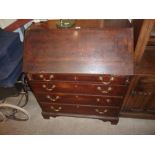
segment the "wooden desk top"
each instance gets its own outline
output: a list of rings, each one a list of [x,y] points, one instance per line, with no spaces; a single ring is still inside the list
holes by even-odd
[[[45,23],[33,24],[27,31],[25,37],[24,60],[24,66],[23,68],[24,72],[36,73],[40,72],[45,73],[71,73],[94,74],[104,74],[127,75],[133,75],[133,33],[132,29],[129,24],[126,20],[122,21],[122,27],[121,25],[121,21],[111,20],[76,20],[76,26],[80,26],[82,28],[78,29],[73,28],[67,29],[59,29],[55,27],[57,21],[53,21],[43,22]]]

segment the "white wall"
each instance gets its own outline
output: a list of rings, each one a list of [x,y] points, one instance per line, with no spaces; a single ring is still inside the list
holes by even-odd
[[[0,27],[3,28],[7,27],[7,26],[16,21],[16,19],[0,19]]]

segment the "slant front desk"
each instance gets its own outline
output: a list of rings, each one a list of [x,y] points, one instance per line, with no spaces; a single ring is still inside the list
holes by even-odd
[[[47,118],[59,116],[68,116],[81,117],[96,118],[105,121],[111,121],[112,124],[117,124],[119,119],[119,114],[133,74],[133,30],[127,20],[75,20],[74,26],[70,28],[57,28],[58,21],[54,20],[45,22],[32,24],[26,32],[25,36],[24,59],[24,65],[23,70],[26,74],[30,86],[42,110],[42,114],[44,118]]]

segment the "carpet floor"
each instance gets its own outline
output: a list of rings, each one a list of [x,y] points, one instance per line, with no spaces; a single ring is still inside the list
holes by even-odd
[[[29,112],[30,116],[30,120],[29,120],[25,122],[10,120],[8,120],[5,122],[0,123],[0,134],[3,135],[65,135],[63,134],[72,135],[84,135],[82,134],[90,135],[100,135],[98,134],[105,135],[126,135],[131,134],[135,135],[140,134],[155,134],[155,120],[136,119],[128,118],[120,118],[118,125],[112,125],[108,122],[102,122],[101,120],[93,119],[80,118],[68,117],[60,117],[52,118],[48,120],[42,118],[41,111],[41,110],[35,98],[32,93],[29,94],[30,98],[28,103],[25,109]],[[17,97],[7,98],[7,102],[12,104],[17,102],[18,98]]]

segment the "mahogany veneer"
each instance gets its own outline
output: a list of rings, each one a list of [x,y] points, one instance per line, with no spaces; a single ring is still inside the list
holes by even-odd
[[[58,29],[56,26],[56,20],[34,24],[27,30],[25,35],[24,62],[23,71],[26,73],[29,84],[42,110],[42,114],[44,118],[60,116],[68,116],[83,117],[96,118],[105,121],[111,121],[112,124],[117,124],[121,107],[133,74],[133,31],[128,21],[124,20],[76,20],[74,28],[64,29]]]

